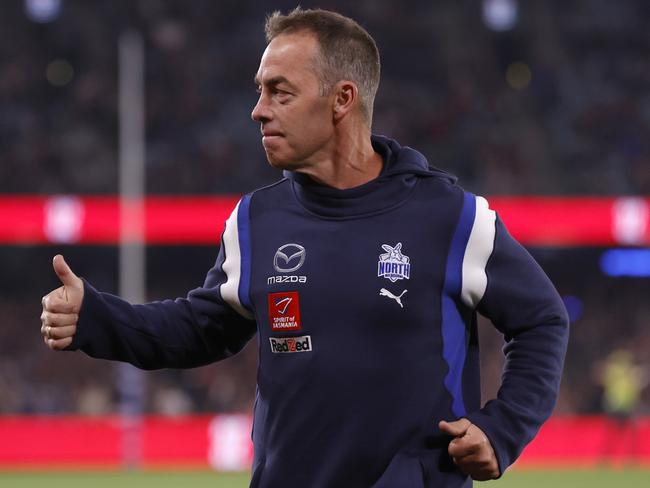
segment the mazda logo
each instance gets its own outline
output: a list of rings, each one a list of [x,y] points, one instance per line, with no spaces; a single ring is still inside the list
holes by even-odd
[[[306,251],[304,247],[300,245],[291,243],[282,246],[276,251],[273,262],[274,267],[276,271],[284,273],[294,272],[302,266],[305,260],[306,255]]]

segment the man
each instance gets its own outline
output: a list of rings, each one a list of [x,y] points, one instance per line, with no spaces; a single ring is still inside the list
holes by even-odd
[[[608,416],[605,432],[602,459],[605,463],[611,463],[615,461],[615,456],[623,454],[633,463],[639,458],[640,445],[639,438],[641,437],[635,416],[642,401],[642,393],[648,382],[644,368],[637,364],[631,347],[620,347],[610,352],[603,364],[599,365],[599,378],[603,388],[603,410]]]
[[[260,96],[251,117],[261,125],[262,143],[270,164],[285,171],[285,179],[243,197],[227,221],[218,258],[202,287],[190,292],[186,298],[133,306],[114,296],[99,292],[75,275],[60,255],[54,258],[54,269],[64,285],[43,298],[43,338],[51,349],[80,349],[94,357],[127,361],[142,368],[193,367],[233,355],[257,332],[260,356],[253,436],[255,451],[251,487],[468,487],[473,481],[499,477],[516,458],[554,408],[568,336],[566,313],[553,286],[531,257],[511,237],[484,199],[461,190],[450,175],[430,167],[421,154],[384,137],[371,135],[372,107],[379,80],[379,55],[372,37],[355,22],[330,11],[297,9],[285,16],[276,12],[266,20],[267,45],[255,78]],[[506,365],[498,397],[480,408],[476,311],[486,314],[506,337]]]

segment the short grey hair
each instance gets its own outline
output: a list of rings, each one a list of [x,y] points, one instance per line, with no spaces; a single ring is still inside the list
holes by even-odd
[[[335,12],[319,9],[303,10],[300,6],[285,15],[276,10],[266,18],[265,30],[267,44],[279,35],[305,31],[313,33],[317,38],[320,52],[315,60],[317,75],[319,75],[321,95],[328,95],[339,80],[350,80],[356,84],[360,93],[362,111],[370,127],[372,122],[373,106],[380,79],[380,59],[377,45],[369,33],[354,20]]]

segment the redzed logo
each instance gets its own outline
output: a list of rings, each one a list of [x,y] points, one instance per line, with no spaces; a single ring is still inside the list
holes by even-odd
[[[271,346],[271,351],[274,353],[291,353],[312,351],[311,336],[307,335],[308,336],[302,336],[290,338],[269,338]]]
[[[301,330],[301,325],[299,301],[299,296],[298,292],[293,291],[291,292],[269,293],[268,298],[269,322],[273,331],[292,331]]]

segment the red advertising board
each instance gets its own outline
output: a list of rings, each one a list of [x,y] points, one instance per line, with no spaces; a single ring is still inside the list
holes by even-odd
[[[177,197],[151,196],[142,201],[120,201],[117,197],[67,196],[6,196],[0,196],[0,244],[24,244],[28,245],[53,243],[86,244],[117,244],[121,239],[143,241],[149,244],[217,244],[225,222],[238,201],[239,196],[191,196]],[[650,198],[640,197],[603,198],[591,197],[494,197],[489,198],[491,207],[497,211],[513,235],[524,245],[547,246],[575,246],[650,245]],[[137,232],[129,232],[129,227],[138,224]],[[136,219],[129,215],[129,210],[137,212]],[[119,225],[124,215],[125,226]]]
[[[123,431],[125,425],[119,417],[31,416],[0,416],[0,469],[32,469],[107,468],[116,469],[122,467]],[[154,416],[143,417],[138,427],[140,433],[139,466],[145,468],[174,468],[232,470],[249,470],[252,459],[252,445],[250,440],[251,416],[242,414],[210,416],[201,415],[175,418]],[[650,466],[650,417],[639,418],[625,430],[618,421],[602,417],[567,416],[551,418],[515,464],[517,468],[594,466],[605,463],[617,464],[631,461],[638,465]]]

